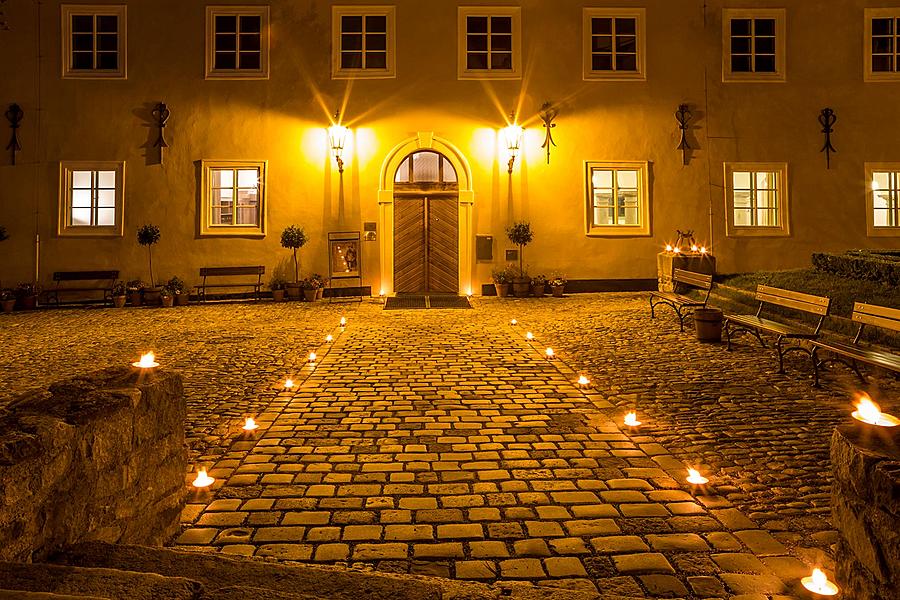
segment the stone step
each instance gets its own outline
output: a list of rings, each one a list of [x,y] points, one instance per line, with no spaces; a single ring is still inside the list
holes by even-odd
[[[85,568],[63,565],[0,562],[0,589],[22,592],[42,592],[64,597],[75,595],[80,598],[89,597],[117,600],[125,598],[129,600],[199,600],[202,588],[199,583],[178,577],[170,577],[148,572],[135,572],[110,568]]]
[[[73,566],[106,568],[139,571],[192,580],[201,583],[204,589],[204,599],[227,600],[246,598],[266,600],[312,600],[320,598],[331,600],[494,600],[502,596],[506,600],[628,600],[621,597],[544,587],[516,586],[501,589],[501,584],[490,586],[484,584],[410,575],[400,575],[294,563],[287,564],[250,558],[224,556],[216,554],[90,542],[73,546],[53,557],[53,561]],[[235,588],[266,590],[263,595],[240,595]]]

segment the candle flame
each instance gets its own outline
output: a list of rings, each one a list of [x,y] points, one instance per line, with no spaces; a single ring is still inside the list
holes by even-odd
[[[692,245],[691,247],[691,251],[693,252],[697,252],[698,250],[698,246],[696,245]]]
[[[688,473],[687,482],[697,485],[702,485],[708,483],[708,479],[700,474],[698,471],[692,468],[688,468]]]
[[[554,350],[552,348],[548,347],[545,351],[547,358],[553,358],[555,354]]]
[[[310,363],[314,363],[316,361],[317,357],[316,353],[314,352],[310,352],[309,357],[308,359]]]
[[[586,386],[590,384],[590,380],[585,376],[581,375],[578,380],[578,384],[582,386]]]
[[[706,247],[705,246],[701,247],[700,250],[699,250],[701,254],[705,254],[708,252]]]
[[[529,331],[530,332],[527,332],[525,336],[527,340],[533,340],[534,338],[534,337],[533,333]]]
[[[285,382],[284,387],[289,390],[293,388],[295,385],[294,381],[292,379],[288,378]]]
[[[325,341],[330,343],[331,342],[333,341],[333,337],[331,334],[327,334],[329,335],[326,335]]]
[[[867,394],[863,393],[859,397],[857,404],[855,405],[857,410],[851,414],[856,419],[867,424],[888,427],[893,427],[900,424],[900,419],[892,415],[881,412],[880,406],[873,401]]]
[[[671,244],[667,244],[665,248],[666,252],[671,252],[673,251],[673,247]]]
[[[632,411],[627,413],[624,418],[624,425],[631,427],[636,427],[642,424],[637,419],[636,412]]]
[[[154,353],[152,351],[142,354],[139,361],[132,363],[133,366],[144,369],[153,368],[159,366],[159,362],[156,362]]]
[[[510,320],[510,325],[515,326],[519,323],[518,322],[517,319],[514,318]]]
[[[347,323],[347,321],[346,317],[341,317],[340,320],[340,325],[341,327],[345,327]]]
[[[676,246],[673,250],[673,252],[677,254],[681,252],[681,250],[680,248]]]
[[[193,482],[193,486],[197,488],[204,488],[209,486],[216,480],[207,474],[207,471],[204,467],[198,470],[197,476]]]
[[[246,431],[250,431],[257,430],[258,426],[255,421],[252,417],[248,417],[245,419],[245,423],[242,429]]]
[[[802,578],[801,582],[804,588],[818,596],[834,596],[838,594],[839,588],[836,584],[830,581],[825,573],[818,568],[814,568],[810,576]]]

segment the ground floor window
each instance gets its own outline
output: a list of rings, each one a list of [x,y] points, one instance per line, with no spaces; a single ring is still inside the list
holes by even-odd
[[[205,235],[264,235],[266,162],[255,161],[203,161],[203,174],[201,206],[201,233]]]
[[[783,163],[726,163],[725,170],[727,233],[732,236],[776,236],[789,234],[787,179],[787,165]]]
[[[122,218],[123,212],[124,162],[85,162],[65,161],[61,163],[60,186],[59,234],[65,236],[119,236],[123,235]]]
[[[900,163],[879,163],[866,165],[869,188],[867,196],[867,212],[868,234],[872,236],[900,236]]]
[[[649,203],[648,162],[612,162],[590,161],[586,163],[586,182],[587,204],[586,229],[589,236],[606,236],[649,235]]]

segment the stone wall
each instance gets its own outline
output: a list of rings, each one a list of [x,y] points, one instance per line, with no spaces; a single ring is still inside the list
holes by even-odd
[[[160,544],[175,533],[184,500],[184,478],[187,458],[184,445],[184,423],[186,408],[180,375],[162,372],[140,375],[132,368],[114,368],[52,385],[49,390],[25,395],[3,409],[0,423],[0,560],[25,562],[41,560],[66,544],[95,540],[115,543]]]
[[[831,454],[834,476],[832,492],[832,511],[834,525],[840,534],[835,556],[837,580],[844,590],[844,597],[874,600],[896,600],[900,584],[900,427],[887,428],[853,424],[837,428],[832,437]]]

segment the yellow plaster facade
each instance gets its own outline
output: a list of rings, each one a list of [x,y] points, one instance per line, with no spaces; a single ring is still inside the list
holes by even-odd
[[[460,181],[459,293],[479,293],[510,247],[503,232],[514,219],[531,221],[536,240],[524,250],[531,273],[561,271],[570,279],[644,279],[656,277],[656,253],[681,230],[694,229],[696,238],[716,254],[720,272],[806,267],[811,252],[897,247],[900,231],[869,235],[867,164],[900,163],[899,80],[866,81],[865,9],[893,6],[877,0],[782,1],[682,0],[609,1],[537,0],[478,2],[403,0],[394,1],[393,77],[333,78],[333,7],[366,6],[374,2],[286,1],[217,2],[221,5],[269,7],[266,77],[207,79],[206,3],[193,0],[94,2],[89,5],[127,6],[127,78],[63,78],[61,1],[12,0],[3,7],[10,30],[0,32],[5,58],[0,67],[0,104],[18,103],[25,110],[16,167],[0,154],[0,222],[12,236],[1,245],[0,279],[4,286],[36,278],[46,285],[54,271],[119,268],[123,279],[147,278],[145,250],[137,245],[134,231],[145,222],[159,225],[163,235],[153,254],[157,278],[181,277],[195,284],[199,267],[262,264],[270,271],[283,267],[291,254],[279,246],[280,230],[293,223],[304,227],[312,240],[301,252],[303,273],[327,273],[327,232],[363,230],[363,223],[377,223],[377,240],[362,242],[363,283],[375,293],[392,291],[393,172],[408,153],[425,147],[439,151],[453,163]],[[267,161],[264,236],[200,236],[203,161]],[[59,236],[60,163],[64,161],[124,161],[123,236]],[[648,162],[649,235],[586,236],[586,164],[590,162]],[[790,210],[789,235],[729,236],[727,230],[724,165],[728,163],[787,163]],[[784,81],[723,81],[723,9],[756,8],[785,10]],[[477,79],[459,77],[460,6],[519,8],[521,77]],[[585,9],[643,9],[642,79],[585,79]],[[349,130],[343,174],[338,173],[325,132],[336,110]],[[512,113],[524,129],[521,150],[510,176],[501,132]],[[165,131],[169,145],[159,165],[150,110],[161,100],[173,111]],[[837,113],[831,169],[826,170],[818,114],[827,105]],[[688,165],[683,163],[674,111],[685,102],[693,111]],[[545,100],[559,108],[549,165],[543,148],[544,132],[538,113]],[[475,235],[494,236],[493,261],[475,260]]]

